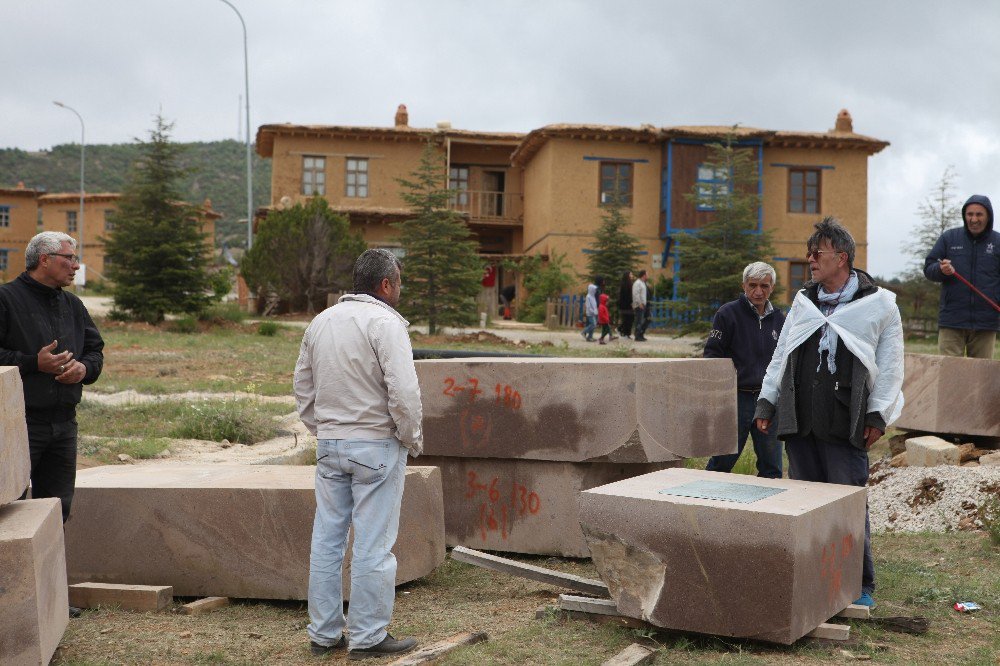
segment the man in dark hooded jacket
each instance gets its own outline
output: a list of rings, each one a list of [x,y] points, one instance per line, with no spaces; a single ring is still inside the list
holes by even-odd
[[[956,272],[995,302],[1000,301],[1000,233],[994,230],[994,216],[990,199],[982,195],[972,195],[962,207],[963,227],[946,230],[940,237],[925,260],[924,274],[930,280],[942,283],[939,317],[939,351],[942,355],[993,358],[997,331],[1000,327],[1000,312],[956,277]]]

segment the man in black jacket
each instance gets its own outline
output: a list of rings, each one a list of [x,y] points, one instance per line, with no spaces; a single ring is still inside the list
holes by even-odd
[[[741,454],[749,434],[752,438],[757,459],[758,476],[766,478],[782,478],[782,447],[774,432],[764,433],[756,427],[753,417],[765,372],[773,354],[784,322],[784,314],[770,304],[769,297],[776,283],[776,271],[765,262],[753,262],[745,268],[743,274],[743,293],[737,300],[724,304],[714,316],[711,331],[703,353],[705,358],[732,358],[737,373],[738,449],[735,454],[712,456],[706,467],[707,471],[731,472]]]
[[[79,298],[63,289],[72,283],[79,265],[74,238],[63,233],[47,231],[33,237],[26,248],[26,271],[12,281],[0,286],[0,365],[18,366],[23,386],[31,463],[31,485],[33,498],[56,497],[61,499],[63,522],[68,519],[75,486],[77,447],[76,405],[81,401],[83,384],[90,384],[97,380],[103,367],[103,341],[89,314]]]
[[[962,207],[963,228],[948,229],[942,234],[925,260],[924,274],[930,280],[942,283],[939,316],[939,352],[943,355],[993,359],[996,336],[1000,326],[1000,313],[956,276],[956,272],[994,301],[1000,301],[1000,233],[994,230],[994,216],[990,200],[984,195],[972,195]]]

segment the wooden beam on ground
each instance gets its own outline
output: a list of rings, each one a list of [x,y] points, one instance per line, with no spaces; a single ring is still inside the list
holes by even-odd
[[[452,548],[451,555],[452,559],[489,569],[581,592],[610,597],[607,585],[599,580],[585,578],[523,563],[460,546]]]
[[[839,618],[856,619],[869,619],[870,617],[871,610],[869,606],[855,604],[851,604],[835,616]]]
[[[804,637],[813,638],[842,641],[850,639],[850,626],[848,625],[825,623],[821,623],[817,628],[805,635]]]
[[[594,614],[609,615],[617,616],[620,615],[615,602],[610,599],[598,599],[573,595],[559,594],[559,608],[563,610],[583,612]]]
[[[129,585],[85,582],[69,586],[69,605],[81,608],[94,608],[101,605],[117,605],[126,610],[159,612],[173,601],[173,586]]]
[[[487,640],[489,636],[484,632],[467,632],[457,634],[423,647],[400,658],[390,663],[389,666],[415,666],[421,664],[430,663],[435,661],[448,652],[462,646],[475,644]]]
[[[602,666],[636,666],[650,662],[655,655],[654,651],[637,643],[633,643],[612,658],[603,662]]]
[[[196,615],[204,613],[229,605],[230,601],[228,597],[207,597],[181,606],[182,612],[187,615]]]

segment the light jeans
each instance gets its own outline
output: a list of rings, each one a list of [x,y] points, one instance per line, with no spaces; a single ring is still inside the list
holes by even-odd
[[[378,644],[385,638],[394,603],[396,559],[390,550],[396,541],[406,464],[407,449],[394,438],[375,440],[319,440],[317,448],[316,497],[317,506],[312,535],[308,604],[310,622],[307,631],[312,642],[325,646],[337,643],[347,627],[350,649],[362,649]],[[355,525],[350,571],[351,591],[347,623],[343,611],[342,567],[350,525]]]

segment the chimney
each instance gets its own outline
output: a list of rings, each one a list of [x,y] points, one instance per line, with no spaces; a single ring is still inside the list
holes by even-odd
[[[843,109],[838,113],[833,131],[838,132],[853,133],[853,127],[852,118],[848,110]]]
[[[405,104],[399,104],[395,116],[395,127],[408,127],[408,113],[407,108]]]
[[[435,124],[438,130],[447,130],[452,128],[451,121],[439,121]]]

